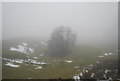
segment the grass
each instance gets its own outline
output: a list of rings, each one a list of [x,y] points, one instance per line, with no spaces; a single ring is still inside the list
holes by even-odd
[[[117,59],[117,55],[107,57],[103,58],[98,58],[98,56],[103,54],[103,52],[109,52],[113,51],[113,49],[99,48],[87,46],[76,46],[73,48],[73,52],[69,55],[65,57],[51,57],[46,55],[42,57],[38,56],[46,50],[46,46],[39,45],[38,40],[33,42],[29,41],[29,45],[32,46],[33,43],[38,45],[40,46],[35,48],[36,49],[35,53],[30,55],[31,59],[32,58],[36,56],[39,57],[38,61],[43,61],[45,58],[47,63],[48,63],[47,66],[42,65],[38,65],[43,67],[44,68],[36,70],[35,67],[37,67],[32,65],[34,64],[25,65],[24,63],[19,65],[21,66],[18,68],[13,68],[5,66],[4,64],[6,64],[6,61],[3,61],[3,66],[2,64],[3,70],[2,68],[3,74],[3,79],[25,79],[29,78],[36,79],[54,79],[61,78],[66,79],[71,78],[75,75],[80,73],[82,70],[80,67],[79,69],[73,68],[76,66],[85,67],[90,65],[96,63],[96,61],[106,60],[110,60]],[[25,54],[21,54],[17,52],[13,52],[9,51],[9,49],[11,45],[15,46],[21,43],[21,41],[19,42],[17,41],[16,43],[6,42],[7,41],[3,42],[3,57],[8,58],[14,59],[15,58],[27,59]],[[71,63],[67,63],[63,61],[65,60],[70,60],[74,61]],[[56,62],[53,61],[57,60],[56,61]]]

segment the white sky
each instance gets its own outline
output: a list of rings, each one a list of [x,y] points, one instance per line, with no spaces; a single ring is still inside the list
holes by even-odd
[[[55,28],[62,25],[65,26],[69,26],[77,33],[78,37],[78,39],[82,42],[96,42],[96,41],[101,43],[102,42],[116,43],[118,38],[118,6],[116,1],[116,3],[114,2],[108,3],[110,2],[101,2],[103,3],[95,2],[88,3],[76,2],[62,2],[58,3],[52,2],[41,3],[43,2],[35,3],[36,2],[28,3],[30,2],[23,3],[17,2],[19,3],[9,3],[5,2],[2,7],[3,11],[2,14],[3,12],[2,18],[3,16],[3,37],[4,39],[8,38],[19,37],[29,37],[48,38],[49,40],[50,35],[54,29]]]
[[[119,2],[120,0],[0,0],[3,2]]]

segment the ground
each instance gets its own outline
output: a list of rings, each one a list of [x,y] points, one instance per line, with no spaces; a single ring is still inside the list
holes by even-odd
[[[117,75],[118,71],[117,61],[118,59],[118,52],[116,48],[101,48],[89,46],[77,45],[73,48],[73,52],[67,56],[65,57],[60,57],[48,56],[48,54],[50,53],[46,52],[47,48],[47,42],[45,41],[28,41],[24,40],[20,41],[16,40],[6,40],[8,41],[3,41],[3,57],[1,57],[2,61],[3,61],[2,68],[3,73],[2,76],[3,79],[56,79],[60,78],[67,79],[75,78],[75,76],[78,76],[84,79],[84,78],[88,79],[87,78],[93,79],[94,78],[96,79],[105,78],[105,76],[110,79],[110,78],[114,79],[118,77]],[[32,53],[31,50],[28,48],[30,48],[34,51]],[[15,48],[13,49],[11,51],[11,48]],[[99,75],[99,71],[100,73],[102,75]]]

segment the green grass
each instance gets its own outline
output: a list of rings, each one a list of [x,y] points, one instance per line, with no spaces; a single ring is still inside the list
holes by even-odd
[[[6,61],[3,61],[3,69],[2,67],[3,75],[3,79],[25,79],[29,78],[36,79],[47,79],[60,78],[60,77],[65,79],[70,78],[72,78],[75,74],[79,74],[82,70],[83,69],[77,69],[73,67],[78,66],[83,67],[91,65],[92,64],[96,63],[96,61],[106,60],[110,60],[117,59],[117,55],[105,57],[106,58],[98,58],[98,56],[103,54],[103,52],[109,52],[113,51],[114,47],[113,49],[107,48],[99,48],[87,46],[78,46],[80,45],[73,47],[73,52],[69,55],[65,57],[55,57],[51,56],[51,57],[46,55],[42,57],[39,57],[38,61],[43,61],[45,58],[47,63],[48,63],[46,67],[42,65],[38,65],[43,67],[44,68],[37,70],[35,70],[35,66],[33,66],[33,64],[28,65],[22,64],[21,63],[19,68],[13,68],[5,66]],[[11,46],[13,43],[14,45],[12,46],[15,46],[19,43],[18,42],[14,43],[14,42],[11,44],[4,42],[3,43],[3,56],[6,58],[19,58],[26,59],[26,55],[25,54],[21,54],[16,52],[10,52],[9,50],[9,46]],[[34,56],[38,56],[46,50],[48,48],[45,46],[41,46],[37,48],[36,49],[35,47],[36,51],[35,53],[30,55],[33,59]],[[65,63],[64,60],[71,60],[74,62],[70,63]],[[38,44],[38,41],[31,42],[30,40],[29,44],[32,45],[34,43]],[[53,62],[55,60],[58,62]],[[63,61],[58,61],[61,60]]]

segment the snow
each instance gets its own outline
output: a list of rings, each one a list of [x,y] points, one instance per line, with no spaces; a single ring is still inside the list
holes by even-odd
[[[107,69],[105,70],[105,74],[103,75],[106,80],[108,78],[106,76],[109,71],[112,71]]]
[[[9,59],[5,58],[3,58],[1,59],[7,61]]]
[[[16,68],[21,66],[17,65],[16,65],[10,62],[9,61],[7,64],[4,64],[7,66]]]
[[[29,48],[29,52],[32,53],[34,53],[34,50],[31,48]]]
[[[40,55],[40,56],[44,56],[44,53],[43,53],[41,54]]]
[[[107,78],[106,75],[103,75],[105,79]]]
[[[93,67],[93,64],[91,64],[90,67]]]
[[[94,77],[95,74],[93,72],[91,75],[91,78]]]
[[[25,46],[19,45],[18,46],[18,51],[21,52],[26,53],[27,48]]]
[[[26,54],[34,53],[34,48],[33,50],[30,46],[29,49],[27,45],[29,44],[25,43],[22,43],[22,45],[18,45],[17,48],[13,47],[10,48],[10,51],[15,51],[20,52]]]
[[[31,63],[36,64],[48,64],[44,62],[38,62],[35,60],[30,60]]]
[[[44,45],[48,45],[48,44],[44,42],[39,42]]]
[[[112,78],[109,78],[109,80],[112,80]]]
[[[88,73],[88,70],[85,70],[86,73]]]
[[[27,56],[25,57],[29,58],[31,57]]]
[[[73,79],[76,81],[80,81],[80,79],[79,75],[77,76],[73,76]]]
[[[13,60],[17,63],[23,63],[24,60],[16,59],[18,60]]]
[[[34,57],[34,59],[38,59],[38,57]]]
[[[106,56],[114,54],[112,53],[105,53]]]
[[[23,42],[22,45],[27,46],[28,44]]]
[[[113,55],[113,53],[105,53],[104,51],[104,54],[99,56],[97,56],[101,58],[106,56]]]
[[[70,63],[73,61],[71,60],[65,60],[65,62]]]
[[[105,74],[107,74],[109,70],[107,68],[105,71]]]
[[[107,56],[108,54],[107,53],[103,54]]]
[[[101,58],[105,56],[97,56]]]
[[[16,48],[12,47],[11,46],[10,51],[18,51],[18,49]]]
[[[83,76],[83,73],[81,71],[80,76]]]
[[[12,60],[13,59],[2,58],[3,60],[11,62],[19,63],[23,63],[24,60],[20,59],[16,59]]]
[[[100,63],[98,60],[96,63]]]
[[[78,66],[73,67],[76,68],[76,69],[80,67]]]
[[[39,66],[34,69],[43,69],[41,68],[43,67]]]
[[[42,62],[39,64],[46,64],[48,63]]]
[[[13,59],[2,58],[3,60],[16,63],[20,64],[23,63],[27,63],[38,64],[36,65],[42,64],[43,65],[48,63],[45,62],[39,62],[36,60],[29,59],[25,60],[21,59],[17,59],[11,60]]]
[[[27,48],[23,46],[19,45],[18,44],[18,48],[11,47],[10,50],[11,51],[15,51],[23,53],[26,53],[26,50]]]
[[[112,55],[114,53],[109,53],[109,55]]]
[[[35,60],[30,60],[32,59],[28,60],[30,63],[37,64],[46,64],[48,63],[42,62],[38,62]]]

